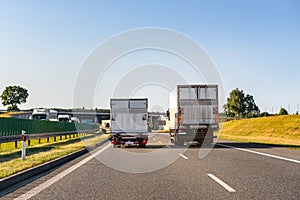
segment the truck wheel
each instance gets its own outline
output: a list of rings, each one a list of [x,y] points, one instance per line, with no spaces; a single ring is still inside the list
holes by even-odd
[[[199,139],[198,141],[198,145],[201,146],[202,146],[202,145],[204,141],[203,139]]]
[[[184,140],[176,139],[175,141],[175,145],[178,146],[183,146],[184,144]]]
[[[209,138],[207,139],[205,139],[202,146],[207,147],[212,147],[213,143],[213,140]]]
[[[138,147],[141,148],[146,148],[146,144],[139,144]]]

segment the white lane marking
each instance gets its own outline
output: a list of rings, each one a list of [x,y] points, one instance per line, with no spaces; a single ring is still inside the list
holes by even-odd
[[[156,140],[154,137],[153,140]]]
[[[43,190],[47,188],[70,173],[83,165],[95,157],[100,154],[112,145],[109,144],[108,145],[102,148],[98,151],[88,157],[76,164],[62,172],[53,177],[47,181],[34,188],[26,193],[22,195],[17,198],[14,199],[16,200],[27,200],[32,197],[39,193]]]
[[[245,149],[240,148],[232,146],[221,144],[217,144],[217,145],[226,147],[236,149],[238,150],[247,152],[261,155],[274,158],[283,160],[293,162],[300,164],[300,161],[299,160],[291,159],[283,157],[270,154],[259,152],[251,150]]]
[[[179,153],[179,155],[183,158],[187,160],[189,158],[183,155],[184,154]]]
[[[162,144],[162,142],[160,141],[157,142],[160,144]]]
[[[224,182],[217,177],[212,174],[207,174],[207,175],[223,187],[228,191],[231,192],[236,192],[236,190],[235,190]]]

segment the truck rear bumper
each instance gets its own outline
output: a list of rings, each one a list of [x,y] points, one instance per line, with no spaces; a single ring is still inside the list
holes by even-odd
[[[112,144],[116,146],[119,146],[124,145],[122,146],[129,145],[135,145],[144,146],[147,144],[148,140],[148,133],[111,133],[111,135],[110,140]]]

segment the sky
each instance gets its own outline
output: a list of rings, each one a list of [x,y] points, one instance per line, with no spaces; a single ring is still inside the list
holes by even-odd
[[[48,1],[32,1],[0,0],[0,92],[10,85],[19,85],[29,90],[29,97],[26,103],[18,106],[22,109],[41,107],[49,107],[70,108],[74,107],[74,94],[76,83],[85,62],[94,50],[105,41],[114,36],[133,29],[140,29],[146,27],[155,27],[175,31],[187,36],[196,42],[202,47],[213,62],[222,79],[224,94],[220,100],[220,106],[224,104],[231,90],[237,88],[242,89],[245,93],[253,95],[255,100],[261,111],[277,113],[282,106],[291,113],[295,113],[300,102],[300,2],[296,0],[246,0],[242,1],[236,0],[195,0],[183,1],[173,0],[155,1],[138,0],[82,1],[78,0]],[[94,105],[75,105],[85,107],[109,108],[109,98],[113,96],[112,89],[125,77],[124,73],[143,65],[158,64],[172,68],[174,72],[185,77],[188,83],[197,83],[203,81],[189,68],[188,64],[170,53],[152,50],[145,50],[141,52],[134,52],[117,60],[111,66],[106,76],[98,80],[94,94]],[[158,84],[149,84],[139,88],[133,88],[131,92],[132,96],[149,96],[150,110],[167,110],[171,90],[162,87]],[[170,76],[160,74],[161,79]],[[0,109],[6,109],[1,104]]]

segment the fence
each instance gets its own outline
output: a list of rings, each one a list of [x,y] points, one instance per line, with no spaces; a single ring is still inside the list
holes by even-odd
[[[27,134],[43,133],[47,133],[64,132],[73,131],[92,130],[99,129],[99,125],[85,124],[74,123],[60,122],[44,121],[38,120],[20,119],[12,118],[0,118],[0,136],[6,136],[21,135],[21,130],[25,130]]]

